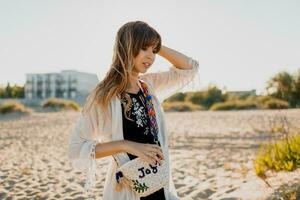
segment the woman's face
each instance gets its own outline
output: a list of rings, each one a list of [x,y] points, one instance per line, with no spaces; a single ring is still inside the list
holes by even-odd
[[[138,73],[145,73],[151,66],[154,63],[156,54],[155,51],[156,50],[154,46],[148,46],[150,47],[140,49],[139,54],[134,58],[133,62],[134,65],[133,72]]]

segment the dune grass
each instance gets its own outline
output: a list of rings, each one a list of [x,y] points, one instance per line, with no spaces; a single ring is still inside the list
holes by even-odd
[[[54,98],[49,98],[42,103],[42,107],[45,108],[51,109],[55,111],[66,110],[73,110],[78,111],[80,110],[80,106],[75,102],[71,100],[62,99]]]
[[[229,101],[218,103],[216,103],[211,106],[210,110],[214,111],[219,110],[242,110],[255,109],[259,108],[256,102],[252,101],[240,100],[231,100],[233,101]]]
[[[27,114],[31,113],[33,110],[27,107],[26,107],[22,104],[18,102],[14,101],[9,101],[7,102],[6,102],[0,105],[0,114],[16,113]]]
[[[267,170],[282,171],[291,171],[297,169],[295,168],[300,168],[300,134],[296,134],[298,135],[293,135],[283,139],[278,140],[272,144],[265,144],[261,145],[258,151],[256,158],[254,162],[254,166],[256,174],[260,177],[264,177]]]
[[[228,100],[228,101],[216,103],[211,106],[210,110],[216,111],[214,110],[240,110],[259,109],[285,109],[289,108],[289,106],[288,102],[278,99],[267,96],[264,96],[260,97],[251,97],[244,100],[238,99]]]
[[[164,102],[162,105],[164,109],[164,111],[191,111],[204,110],[205,108],[203,106],[194,104],[190,102],[185,101],[183,102],[179,101],[175,102],[177,101],[173,102]]]

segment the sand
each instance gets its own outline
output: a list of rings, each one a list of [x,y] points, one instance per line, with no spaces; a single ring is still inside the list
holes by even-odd
[[[207,111],[187,112],[174,112],[166,113],[166,117],[170,146],[170,155],[175,185],[181,199],[189,200],[208,199],[222,200],[247,199],[251,200],[268,199],[275,199],[280,186],[287,186],[293,184],[300,185],[300,170],[290,172],[268,173],[268,178],[264,181],[256,176],[253,167],[253,162],[258,147],[261,143],[271,141],[276,135],[269,133],[272,120],[277,116],[283,114],[288,118],[292,126],[300,125],[300,110],[287,110],[283,111],[243,111],[211,112]],[[82,189],[84,178],[82,174],[73,170],[67,157],[66,151],[70,132],[79,113],[69,111],[64,112],[33,113],[27,116],[17,117],[0,117],[0,199],[85,199]],[[100,200],[103,190],[103,184],[108,162],[107,157],[98,161],[97,184],[94,193]]]

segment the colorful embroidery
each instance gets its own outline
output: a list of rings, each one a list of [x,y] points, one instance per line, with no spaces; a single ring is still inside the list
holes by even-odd
[[[152,100],[152,96],[149,93],[148,88],[146,84],[140,80],[138,81],[140,81],[144,96],[146,100],[146,105],[148,113],[150,124],[150,131],[154,137],[154,141],[158,144],[159,143],[158,138],[158,128],[156,118],[155,112]]]

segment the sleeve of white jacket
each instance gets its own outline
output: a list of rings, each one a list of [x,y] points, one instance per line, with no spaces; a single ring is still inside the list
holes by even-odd
[[[71,135],[69,140],[68,151],[68,156],[72,164],[73,168],[79,171],[86,173],[87,177],[85,187],[87,189],[94,185],[95,181],[96,171],[96,167],[95,148],[100,140],[99,128],[99,124],[96,115],[95,116],[96,110],[89,112],[89,114],[85,114],[81,113],[77,120],[75,125],[72,130]]]
[[[198,75],[199,69],[199,65],[198,61],[190,57],[188,62],[190,67],[192,68],[188,69],[181,69],[174,66],[172,66],[166,71],[151,73],[147,73],[141,76],[144,77],[151,84],[160,102],[162,102],[169,97],[174,94],[181,91],[184,87],[191,84],[196,85],[194,84],[199,84],[199,73]]]

